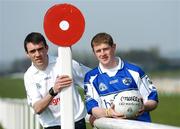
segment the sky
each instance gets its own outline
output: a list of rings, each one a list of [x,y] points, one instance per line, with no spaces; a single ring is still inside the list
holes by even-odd
[[[125,51],[133,49],[143,49],[147,50],[151,48],[158,48],[162,56],[173,58],[180,57],[180,0],[65,0],[67,1],[61,0],[0,0],[0,65],[19,59],[26,58],[26,55],[24,51],[23,42],[27,34],[31,32],[40,32],[46,37],[44,32],[43,25],[44,16],[47,10],[55,4],[68,3],[72,4],[80,9],[85,18],[85,31],[83,35],[79,41],[72,47],[74,52],[91,52],[90,42],[93,36],[97,33],[102,32],[106,32],[112,35],[114,41],[117,45],[117,49],[121,51]],[[50,47],[50,54],[57,52],[57,46],[53,44],[46,38]]]

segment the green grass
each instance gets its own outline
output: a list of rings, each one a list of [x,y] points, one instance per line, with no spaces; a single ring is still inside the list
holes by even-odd
[[[0,124],[0,129],[3,129],[1,125]]]
[[[180,100],[180,94],[172,95],[160,94],[159,97],[159,105],[157,109],[151,112],[152,117],[152,121],[156,123],[167,124],[169,125],[180,126]],[[1,97],[7,98],[5,97],[12,98],[25,98],[26,96],[23,81],[22,79],[1,78],[0,78],[0,97],[3,98]],[[91,129],[90,125],[88,123],[88,128],[86,129]],[[80,90],[80,93],[83,94],[83,92],[84,91]],[[1,129],[1,126],[0,128]]]
[[[180,94],[173,95],[161,94],[159,97],[159,105],[157,109],[151,112],[152,120],[153,122],[167,124],[176,126],[180,126]]]
[[[25,90],[24,86],[23,81],[22,79],[18,79],[4,78],[0,78],[0,97],[16,98],[24,98],[26,97]]]

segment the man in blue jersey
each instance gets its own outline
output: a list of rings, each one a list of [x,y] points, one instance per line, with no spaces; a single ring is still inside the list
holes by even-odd
[[[91,46],[94,53],[99,62],[99,66],[90,71],[86,73],[84,82],[85,84],[85,93],[86,99],[85,99],[87,111],[92,116],[96,118],[106,117],[115,118],[123,118],[127,117],[120,113],[116,112],[112,103],[114,99],[114,96],[123,91],[132,90],[138,90],[142,96],[143,102],[143,107],[136,116],[137,116],[135,119],[140,121],[151,122],[150,114],[149,112],[153,110],[157,107],[158,103],[158,96],[157,91],[155,87],[143,70],[137,66],[124,61],[119,57],[115,56],[116,45],[113,40],[110,34],[104,33],[97,33],[91,41]]]

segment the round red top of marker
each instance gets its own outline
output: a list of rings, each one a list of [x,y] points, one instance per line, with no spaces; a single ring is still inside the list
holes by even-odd
[[[66,4],[66,3],[64,4],[59,4],[55,5],[50,8],[49,8],[44,17],[44,30],[47,37],[51,42],[59,46],[64,46],[68,47],[76,43],[81,37],[85,29],[85,21],[83,16],[80,10],[74,6],[70,4]]]

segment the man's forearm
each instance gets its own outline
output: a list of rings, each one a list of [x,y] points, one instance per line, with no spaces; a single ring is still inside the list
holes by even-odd
[[[34,102],[33,108],[35,112],[35,113],[40,114],[47,108],[54,97],[55,96],[52,96],[48,93],[45,97],[35,103]]]
[[[106,110],[103,108],[96,107],[92,109],[92,115],[96,117],[96,118],[107,117]]]
[[[157,106],[158,104],[159,103],[153,100],[148,100],[144,105],[145,111],[151,111],[155,109]]]

